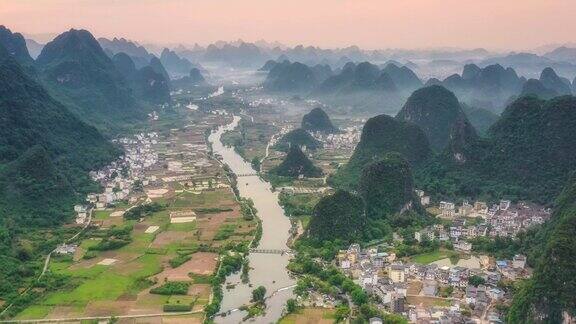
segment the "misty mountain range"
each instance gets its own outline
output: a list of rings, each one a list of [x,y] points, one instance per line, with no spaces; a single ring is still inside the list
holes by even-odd
[[[338,49],[324,49],[319,47],[298,45],[293,47],[286,46],[276,42],[271,43],[263,41],[251,43],[238,40],[230,42],[219,41],[204,47],[197,44],[191,46],[177,45],[167,49],[178,55],[180,59],[186,59],[200,69],[202,63],[218,63],[238,67],[259,68],[268,60],[282,61],[287,60],[308,65],[329,65],[334,69],[340,68],[350,61],[357,62],[367,61],[379,64],[392,61],[397,65],[405,65],[409,67],[422,78],[426,79],[431,77],[444,78],[459,71],[466,64],[475,64],[481,67],[496,64],[514,68],[519,74],[528,78],[536,78],[545,67],[552,67],[561,75],[572,77],[576,75],[576,47],[569,44],[552,48],[548,47],[538,50],[533,53],[525,52],[498,53],[480,49],[465,50],[448,48],[443,49],[417,50],[388,49],[384,50],[365,50],[355,46]],[[121,38],[105,39],[98,39],[102,47],[113,54],[124,52],[132,57],[138,67],[142,67],[140,62],[148,62],[153,55],[160,57],[162,52],[167,48],[153,44],[140,45],[136,42]],[[28,38],[27,43],[32,57],[35,57],[42,45]],[[177,68],[174,72],[180,76],[187,75],[189,71],[179,71]]]

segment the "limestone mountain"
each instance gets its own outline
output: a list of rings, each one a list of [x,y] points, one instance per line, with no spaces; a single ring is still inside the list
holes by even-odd
[[[274,148],[280,151],[288,152],[291,146],[306,147],[307,150],[315,150],[322,147],[322,143],[317,140],[313,137],[305,130],[301,128],[297,128],[285,134],[277,143]]]
[[[491,170],[485,170],[490,174],[499,174],[501,179],[517,184],[525,189],[529,187],[534,197],[544,197],[548,201],[560,193],[568,174],[576,168],[576,142],[573,135],[573,131],[576,126],[576,98],[571,96],[563,96],[546,101],[528,97],[518,99],[507,108],[500,119],[490,130],[489,134],[493,145],[487,158],[491,163],[483,163],[491,166]]]
[[[303,93],[308,93],[315,87],[318,85],[318,81],[313,70],[306,65],[298,62],[292,63],[285,61],[274,66],[269,72],[263,85],[266,90],[276,92]]]
[[[395,214],[415,210],[420,210],[421,206],[414,192],[414,184],[410,164],[399,153],[387,153],[383,158],[364,167],[358,185],[358,193],[363,198],[365,205],[367,217],[373,219],[385,219]]]
[[[394,64],[387,64],[385,68],[381,71],[389,76],[394,83],[398,89],[404,92],[409,93],[421,87],[422,87],[423,83],[413,71],[409,68],[405,66],[399,67]]]
[[[285,158],[282,163],[270,171],[273,175],[274,174],[287,177],[296,178],[300,176],[309,177],[320,177],[322,174],[322,170],[314,165],[310,160],[298,146],[294,145],[290,147]]]
[[[274,60],[268,60],[262,67],[257,70],[260,71],[265,71],[265,72],[269,71],[277,64],[279,64]]]
[[[150,59],[149,66],[157,73],[161,74],[164,78],[170,82],[170,77],[168,73],[159,58],[158,58],[154,56]]]
[[[146,117],[145,113],[137,103],[133,92],[124,76],[118,70],[112,61],[104,52],[96,40],[88,31],[72,29],[58,36],[44,47],[36,62],[41,71],[43,80],[51,92],[72,109],[74,113],[83,119],[103,128],[109,128],[123,121]]]
[[[325,64],[317,64],[310,67],[317,81],[320,83],[327,79],[333,75],[333,71],[329,65]]]
[[[310,237],[320,240],[329,240],[338,239],[346,241],[358,239],[361,235],[364,228],[366,227],[367,221],[364,211],[364,205],[361,198],[346,191],[338,190],[335,193],[329,196],[322,197],[315,206],[308,229],[308,233]]]
[[[465,66],[462,75],[455,74],[448,77],[441,82],[441,85],[453,92],[464,102],[472,106],[486,109],[499,113],[509,100],[510,97],[516,95],[520,92],[525,79],[519,77],[514,69],[510,68],[505,68],[498,64],[489,65],[483,68],[470,64]]]
[[[155,71],[153,67],[148,65],[138,69],[130,56],[122,52],[113,56],[112,60],[118,70],[128,81],[137,98],[141,99],[150,103],[157,104],[162,104],[170,101],[170,92],[168,80],[161,74]]]
[[[74,116],[64,105],[52,98],[40,84],[29,76],[10,54],[0,44],[0,219],[10,217],[17,223],[25,222],[29,225],[45,225],[61,223],[70,213],[72,203],[77,200],[76,194],[96,189],[86,174],[91,170],[101,167],[121,153],[112,145],[93,127],[87,125]]]
[[[542,203],[551,203],[560,192],[570,172],[576,169],[576,143],[573,134],[576,124],[576,96],[561,96],[546,101],[533,96],[519,98],[507,107],[500,118],[488,131],[484,139],[460,141],[457,147],[467,154],[465,163],[448,163],[442,155],[443,160],[435,161],[427,164],[417,171],[419,187],[426,191],[434,190],[442,195],[475,197],[479,195],[498,197],[506,196],[517,199],[526,199]],[[466,133],[462,132],[461,138],[466,140]]]
[[[375,113],[392,112],[397,112],[398,107],[405,100],[391,77],[386,73],[381,71],[377,66],[367,62],[356,64],[348,61],[344,66],[339,73],[333,75],[325,80],[313,91],[312,96],[319,99],[328,104],[337,106],[350,107],[355,111],[368,112],[372,115]]]
[[[559,95],[559,94],[556,90],[548,88],[538,79],[528,79],[524,84],[520,96],[534,96],[538,97],[542,99],[550,99]]]
[[[395,118],[418,125],[426,135],[431,146],[437,152],[443,151],[447,146],[450,140],[451,133],[456,125],[468,127],[471,127],[467,120],[467,118],[454,94],[442,86],[430,86],[415,91],[408,99],[405,105],[399,112]]]
[[[466,64],[463,69],[462,76],[461,76],[463,80],[472,80],[478,77],[478,75],[483,71],[477,65],[473,64]]]
[[[465,104],[461,104],[461,107],[467,117],[467,118],[473,127],[478,133],[480,135],[486,134],[489,129],[493,124],[497,122],[500,117],[499,115],[486,109],[474,107]]]
[[[14,33],[3,25],[0,25],[0,43],[8,53],[14,57],[21,65],[27,66],[33,64],[33,60],[29,53],[24,37],[19,33]]]
[[[316,107],[302,117],[301,127],[306,130],[314,132],[331,133],[335,133],[340,132],[332,123],[329,117],[324,110],[320,107]]]
[[[561,46],[543,55],[546,57],[556,61],[560,61],[576,63],[576,48],[573,47]]]
[[[191,68],[189,75],[172,81],[172,86],[176,89],[183,88],[181,89],[190,88],[196,86],[203,86],[208,85],[205,79],[200,70],[196,68]]]
[[[347,164],[339,169],[338,171],[330,180],[336,187],[356,188],[363,168],[370,163],[381,160],[388,153],[396,152],[401,154],[408,162],[414,165],[419,165],[423,163],[432,156],[432,151],[425,133],[415,124],[406,122],[386,115],[379,115],[368,120],[363,128],[360,140],[356,147],[352,156]]]
[[[160,58],[161,62],[172,78],[176,77],[185,76],[189,74],[190,70],[196,66],[188,60],[179,56],[173,51],[166,48],[162,51]]]
[[[396,86],[390,77],[386,74],[382,73],[378,67],[368,62],[364,62],[357,65],[353,63],[347,63],[340,73],[327,79],[321,84],[317,90],[318,93],[323,94],[336,94],[343,95],[361,91],[372,91],[374,90],[396,92],[397,90]]]
[[[144,47],[136,43],[126,39],[122,38],[116,38],[116,37],[111,40],[104,38],[99,38],[98,41],[101,46],[105,50],[109,51],[113,56],[119,53],[123,53],[127,54],[131,58],[135,65],[137,69],[139,69],[148,65],[150,61],[154,56],[147,51]]]
[[[566,95],[572,93],[570,87],[570,82],[566,79],[559,77],[553,69],[548,67],[543,70],[540,76],[540,81],[545,88],[552,90],[556,92],[560,95]]]

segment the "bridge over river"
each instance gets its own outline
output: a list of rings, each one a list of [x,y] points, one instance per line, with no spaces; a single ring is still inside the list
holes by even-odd
[[[242,173],[244,174],[240,173],[242,174],[236,174],[236,177],[246,177],[257,176],[260,174],[256,173]]]
[[[278,254],[282,255],[287,254],[293,254],[293,251],[288,249],[266,249],[252,248],[248,251],[251,253],[266,254]]]

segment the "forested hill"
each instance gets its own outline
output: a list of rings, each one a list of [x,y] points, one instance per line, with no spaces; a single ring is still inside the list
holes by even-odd
[[[454,127],[460,124],[467,125],[467,118],[460,105],[455,95],[444,87],[436,85],[423,88],[415,91],[408,99],[406,103],[397,115],[396,118],[418,125],[425,133],[433,149],[439,152],[446,148],[450,140]]]
[[[153,104],[159,104],[168,103],[170,100],[170,87],[169,80],[166,78],[161,70],[157,72],[155,68],[150,65],[147,65],[137,70],[136,64],[130,56],[122,52],[111,57],[116,68],[120,73],[128,82],[134,94],[139,98]]]
[[[71,204],[75,198],[73,191],[82,192],[91,188],[92,184],[88,177],[87,172],[105,164],[121,153],[113,146],[93,127],[87,125],[74,116],[67,108],[51,97],[43,87],[27,75],[17,61],[0,45],[0,222],[4,222],[8,216],[13,222],[31,225],[42,225],[58,223],[71,211]]]
[[[111,128],[123,122],[146,117],[146,113],[138,103],[128,82],[116,68],[111,60],[102,49],[96,40],[88,31],[71,29],[57,37],[44,47],[36,62],[44,80],[50,91],[60,100],[69,106],[76,115],[100,128]]]
[[[24,37],[19,33],[14,33],[4,26],[0,24],[0,42],[8,53],[14,57],[16,61],[23,65],[28,66],[33,64],[33,60],[28,51]]]
[[[455,164],[440,157],[417,172],[420,186],[425,190],[452,197],[457,196],[470,196],[489,195],[495,198],[508,197],[514,199],[527,199],[543,203],[551,203],[560,192],[570,172],[576,169],[576,138],[573,133],[576,128],[576,96],[562,96],[547,101],[532,97],[523,97],[515,101],[506,108],[499,121],[491,127],[485,139],[468,140],[457,145],[460,150],[468,155],[465,161]]]
[[[285,134],[277,143],[274,148],[280,151],[288,152],[291,146],[306,147],[307,150],[315,150],[322,147],[322,143],[317,140],[313,137],[305,130],[301,128],[297,128]]]
[[[417,125],[396,119],[386,115],[379,115],[368,120],[363,128],[360,141],[356,147],[352,156],[347,164],[339,169],[338,171],[330,180],[336,187],[355,188],[363,168],[370,163],[381,159],[388,153],[395,152],[399,153],[409,162],[414,165],[420,165],[432,156],[432,151],[425,134]]]
[[[285,158],[280,165],[275,168],[271,170],[271,173],[281,176],[296,178],[300,176],[309,177],[320,177],[322,174],[322,170],[314,165],[312,162],[297,145],[290,146],[290,148]]]
[[[339,131],[332,123],[329,117],[323,109],[317,106],[308,113],[303,116],[301,125],[303,129],[314,132],[319,131],[317,132],[330,133],[335,133]]]
[[[358,188],[358,192],[363,199],[366,207],[366,214],[369,219],[386,219],[396,214],[401,214],[408,211],[414,210],[420,212],[421,208],[420,203],[415,194],[414,189],[414,184],[410,164],[399,154],[395,152],[387,154],[381,159],[364,167],[359,180]]]
[[[507,323],[529,323],[537,321],[543,323],[567,323],[569,318],[573,320],[576,315],[576,300],[574,292],[576,288],[576,268],[574,264],[574,255],[576,255],[576,174],[572,174],[571,178],[568,182],[562,193],[556,201],[556,207],[551,219],[540,232],[540,238],[532,248],[534,252],[534,260],[529,260],[535,267],[533,277],[522,284],[521,288],[515,294],[513,303],[508,313]]]

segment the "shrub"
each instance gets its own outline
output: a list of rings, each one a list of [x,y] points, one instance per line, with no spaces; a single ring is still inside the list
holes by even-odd
[[[150,290],[150,293],[154,294],[165,295],[186,295],[188,292],[188,288],[190,284],[191,283],[187,282],[176,281],[174,282],[168,282],[161,286]]]

